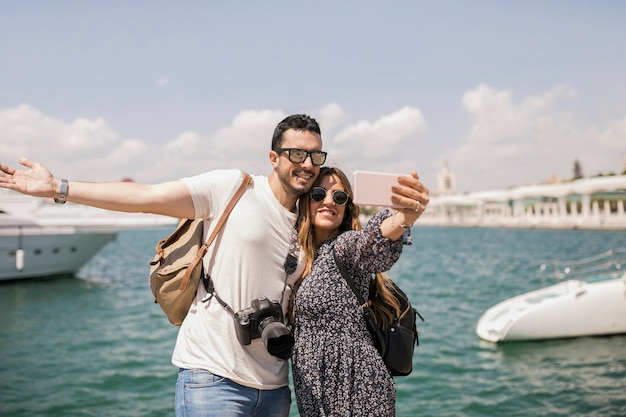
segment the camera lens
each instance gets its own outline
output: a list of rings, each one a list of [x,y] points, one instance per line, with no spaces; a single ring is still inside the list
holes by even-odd
[[[278,321],[273,317],[266,317],[259,325],[259,330],[261,330],[261,338],[267,350],[271,355],[283,360],[287,360],[291,357],[291,352],[294,342],[293,336],[287,327],[282,323]]]

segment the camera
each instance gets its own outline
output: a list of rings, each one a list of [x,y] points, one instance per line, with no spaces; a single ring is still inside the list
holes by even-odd
[[[261,338],[267,350],[271,355],[283,360],[289,359],[294,342],[293,336],[288,328],[284,325],[282,310],[280,303],[276,301],[272,301],[262,297],[252,301],[250,307],[235,313],[234,320],[237,337],[239,341],[242,345],[249,345],[252,339]]]

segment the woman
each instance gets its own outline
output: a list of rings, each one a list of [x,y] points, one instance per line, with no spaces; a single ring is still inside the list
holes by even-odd
[[[352,203],[352,191],[348,180],[343,172],[337,168],[323,167],[310,193],[300,198],[299,243],[306,258],[305,269],[295,291],[293,306],[295,344],[292,357],[294,386],[300,415],[304,417],[325,416],[395,416],[395,387],[393,379],[374,345],[358,306],[358,301],[337,268],[333,255],[334,250],[367,300],[372,274],[377,274],[376,281],[377,290],[384,297],[386,277],[380,273],[390,268],[399,258],[404,244],[410,244],[408,229],[419,217],[428,201],[428,190],[423,186],[414,172],[410,176],[402,177],[392,189],[392,202],[404,209],[381,211],[374,215],[363,231],[359,221],[359,208]]]

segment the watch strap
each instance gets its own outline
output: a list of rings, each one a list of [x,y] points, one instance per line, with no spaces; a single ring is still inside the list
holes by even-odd
[[[69,184],[67,179],[61,179],[59,196],[56,198],[54,198],[54,202],[60,204],[64,204],[66,201],[67,195],[69,188]]]

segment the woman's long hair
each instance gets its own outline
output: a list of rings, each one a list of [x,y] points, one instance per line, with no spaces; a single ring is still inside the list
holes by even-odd
[[[299,214],[297,224],[299,245],[305,256],[305,267],[301,276],[295,283],[290,302],[290,309],[289,318],[293,323],[293,300],[298,289],[303,280],[308,276],[311,271],[317,249],[313,237],[313,228],[310,210],[310,194],[306,193],[299,198]],[[393,286],[390,278],[385,273],[378,273],[370,290],[370,296],[373,292],[377,296],[370,300],[374,317],[378,323],[388,324],[403,313],[400,306],[390,290]],[[323,178],[334,175],[339,179],[342,187],[349,197],[345,210],[344,218],[336,233],[338,235],[348,230],[363,230],[359,218],[360,210],[353,202],[353,192],[348,178],[339,168],[331,167],[321,167],[320,173],[313,186],[318,186]]]

